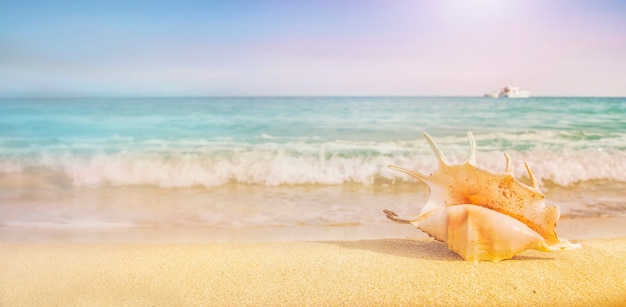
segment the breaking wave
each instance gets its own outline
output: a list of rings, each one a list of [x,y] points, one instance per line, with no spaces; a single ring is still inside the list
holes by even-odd
[[[22,185],[50,184],[93,187],[146,185],[166,188],[203,186],[214,187],[234,182],[248,184],[269,186],[314,184],[325,185],[337,185],[349,183],[368,185],[410,180],[406,175],[388,169],[388,165],[393,164],[408,167],[427,173],[434,171],[437,163],[433,153],[423,140],[386,142],[329,141],[325,142],[301,140],[282,143],[275,142],[255,144],[251,143],[239,143],[229,140],[205,142],[152,140],[133,145],[133,140],[119,139],[116,143],[111,140],[105,151],[100,144],[92,147],[86,143],[41,147],[31,146],[16,150],[1,152],[0,157],[0,184],[19,179]],[[476,136],[479,142],[477,151],[478,165],[493,172],[504,171],[505,162],[502,151],[495,148],[509,147],[506,151],[512,159],[516,177],[527,177],[522,162],[527,161],[539,180],[548,180],[559,185],[566,186],[582,181],[603,180],[626,182],[626,151],[604,146],[581,146],[575,148],[551,145],[545,142],[539,146],[534,145],[531,138],[527,144],[520,140],[513,144],[502,144],[497,137]],[[464,160],[467,154],[467,139],[459,137],[454,139],[442,139],[440,143],[449,160],[456,162]],[[268,135],[264,135],[264,140],[275,141]],[[512,138],[506,136],[507,143]]]

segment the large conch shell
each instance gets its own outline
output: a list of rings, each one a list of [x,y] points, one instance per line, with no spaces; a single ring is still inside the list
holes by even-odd
[[[512,165],[509,157],[505,152],[506,166],[504,174],[495,174],[476,167],[476,144],[472,133],[468,132],[470,144],[469,156],[465,162],[455,165],[450,164],[433,139],[427,133],[423,134],[437,157],[439,168],[429,176],[419,172],[390,164],[391,169],[401,171],[426,183],[430,189],[429,199],[419,215],[406,219],[401,218],[393,211],[383,210],[388,218],[396,222],[412,224],[436,239],[446,243],[449,248],[466,260],[473,261],[489,260],[496,261],[511,258],[523,250],[534,249],[542,251],[565,250],[579,248],[580,244],[572,244],[568,240],[558,237],[555,229],[559,216],[559,209],[555,206],[546,206],[544,202],[545,196],[540,192],[538,184],[529,166],[525,164],[530,180],[531,187],[513,177]]]

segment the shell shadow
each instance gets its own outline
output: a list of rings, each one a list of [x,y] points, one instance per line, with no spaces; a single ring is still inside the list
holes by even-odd
[[[433,240],[390,239],[382,239],[378,240],[348,241],[342,241],[326,242],[343,248],[367,250],[378,253],[410,258],[415,258],[439,261],[464,261],[464,259],[448,249],[444,243]]]
[[[541,261],[549,260],[553,260],[557,259],[553,257],[537,256],[525,255],[520,255],[518,254],[512,258],[504,261],[519,261],[538,260],[543,260]],[[526,253],[528,252],[523,252]]]
[[[338,241],[326,242],[343,248],[367,250],[378,253],[409,258],[414,258],[437,261],[466,261],[461,257],[448,249],[444,243],[434,240],[388,239],[382,239],[378,240],[346,241]],[[510,259],[505,261],[553,260],[556,258],[542,256],[543,253],[536,251],[526,251],[524,255],[517,255]]]

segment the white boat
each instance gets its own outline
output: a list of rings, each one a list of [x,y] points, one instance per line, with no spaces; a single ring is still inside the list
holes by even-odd
[[[500,92],[498,96],[498,97],[511,98],[526,98],[530,97],[530,92],[526,90],[520,90],[519,87],[506,85]]]

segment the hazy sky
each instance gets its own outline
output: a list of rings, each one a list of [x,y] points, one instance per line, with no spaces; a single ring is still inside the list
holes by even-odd
[[[55,1],[1,0],[0,5],[0,96],[39,96],[218,95],[481,95],[509,83],[532,91],[533,95],[626,96],[626,1],[524,0],[421,0],[373,1],[368,0],[254,1],[235,0],[225,1],[134,1],[130,0],[84,1]]]

